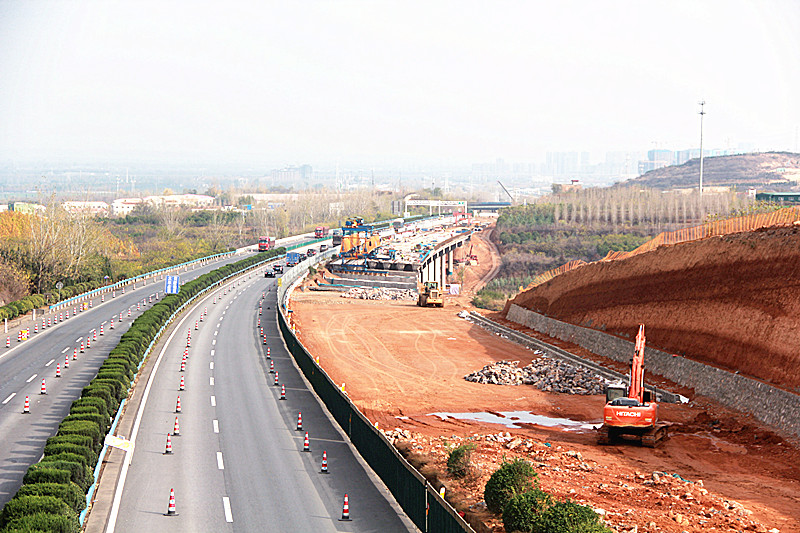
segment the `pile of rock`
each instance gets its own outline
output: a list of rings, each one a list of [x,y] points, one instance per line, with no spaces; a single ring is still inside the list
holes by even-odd
[[[370,288],[354,287],[341,294],[341,297],[354,299],[377,300],[407,300],[412,301],[418,299],[418,293],[413,290],[408,290],[384,288]]]
[[[502,361],[487,365],[480,370],[464,377],[468,381],[486,384],[509,385],[532,385],[543,391],[582,395],[603,394],[604,380],[590,371],[550,357],[543,356],[525,367],[519,368],[519,361]]]

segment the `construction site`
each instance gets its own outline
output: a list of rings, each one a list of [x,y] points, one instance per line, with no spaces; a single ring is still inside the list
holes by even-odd
[[[366,415],[425,476],[444,489],[446,499],[479,531],[503,532],[502,520],[488,511],[482,495],[487,479],[506,460],[521,457],[534,464],[541,487],[555,496],[591,506],[615,532],[747,531],[800,532],[800,434],[786,412],[769,424],[758,408],[760,401],[740,379],[783,393],[761,407],[774,412],[791,407],[800,385],[799,359],[793,348],[800,341],[797,320],[800,228],[792,223],[659,245],[642,253],[552,273],[510,301],[502,313],[487,313],[470,305],[475,292],[495,276],[502,260],[489,238],[491,219],[386,235],[380,248],[394,252],[362,250],[359,269],[334,262],[310,276],[292,296],[290,305],[301,342]],[[472,473],[464,478],[449,477],[446,466],[449,450],[465,442],[475,443]],[[426,280],[441,292],[442,305],[419,305]],[[696,385],[687,385],[698,372],[692,363],[716,373]],[[625,418],[640,417],[650,425],[636,430]]]

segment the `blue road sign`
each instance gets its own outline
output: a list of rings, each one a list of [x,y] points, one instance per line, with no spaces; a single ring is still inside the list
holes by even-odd
[[[180,276],[171,276],[167,275],[165,281],[165,294],[178,294],[180,286]]]

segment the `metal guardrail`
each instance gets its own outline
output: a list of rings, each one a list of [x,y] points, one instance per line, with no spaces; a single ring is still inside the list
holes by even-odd
[[[524,346],[541,350],[554,357],[589,370],[611,381],[624,381],[628,379],[628,375],[607,368],[593,361],[588,360],[555,346],[497,323],[473,311],[469,311],[470,317],[486,329],[503,335],[515,342]],[[670,403],[680,403],[679,395],[647,384],[644,388],[655,392],[658,398],[662,401]]]

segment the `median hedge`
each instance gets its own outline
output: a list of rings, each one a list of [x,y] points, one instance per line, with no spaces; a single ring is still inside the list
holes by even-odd
[[[47,440],[43,459],[29,468],[24,477],[22,486],[0,515],[0,533],[47,531],[73,533],[80,530],[76,513],[85,509],[85,495],[94,480],[92,469],[97,464],[98,456],[112,419],[116,414],[121,401],[127,397],[130,386],[151,344],[156,341],[160,330],[181,306],[212,285],[255,264],[285,254],[285,248],[278,248],[221,267],[181,286],[179,293],[165,296],[135,320],[103,363],[94,379],[82,389],[81,397],[73,402],[69,414],[62,420],[56,435]]]

